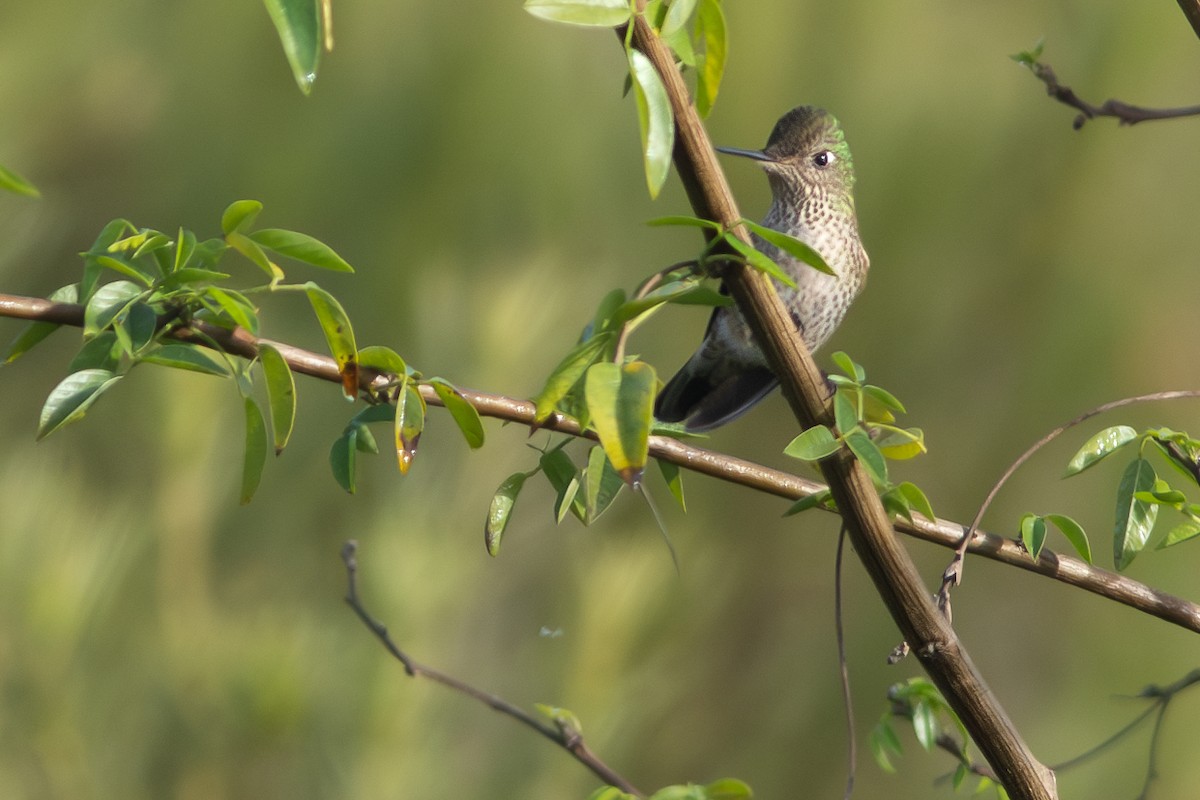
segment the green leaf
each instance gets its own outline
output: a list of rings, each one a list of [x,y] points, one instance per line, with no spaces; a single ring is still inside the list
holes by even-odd
[[[385,346],[372,345],[365,347],[358,351],[358,362],[360,366],[375,369],[381,372],[402,376],[409,375],[410,371],[401,356],[393,350]]]
[[[856,383],[860,384],[864,382],[866,378],[865,371],[862,366],[856,363],[848,354],[843,351],[837,351],[830,355],[831,359],[846,376],[851,378]]]
[[[1167,536],[1160,542],[1156,549],[1163,549],[1187,541],[1200,535],[1200,522],[1189,519],[1179,524],[1169,532]]]
[[[935,713],[931,705],[923,700],[916,703],[913,708],[912,721],[915,735],[919,743],[927,751],[931,751],[935,747],[938,734],[938,726]]]
[[[795,502],[784,512],[783,516],[786,517],[794,515],[815,507],[824,506],[829,502],[831,496],[830,492],[826,489],[801,498]]]
[[[720,0],[701,0],[696,18],[696,38],[703,42],[703,50],[698,60],[697,72],[696,103],[697,110],[701,117],[707,117],[715,104],[723,77],[727,56],[727,42],[726,23]]]
[[[559,403],[583,376],[590,366],[598,360],[613,340],[615,335],[610,332],[604,332],[577,344],[554,369],[542,390],[534,399],[536,407],[536,421],[540,423],[546,420],[556,409]]]
[[[751,231],[770,244],[819,271],[831,275],[837,275],[817,251],[802,241],[784,232],[772,229],[744,218],[740,222]]]
[[[441,378],[432,378],[427,381],[432,387],[455,422],[467,443],[474,450],[484,445],[485,435],[480,416],[475,408],[453,385]]]
[[[669,99],[664,84],[650,60],[638,50],[630,50],[628,56],[638,114],[644,165],[650,197],[656,198],[663,185],[670,169],[675,136],[674,122]]]
[[[248,237],[262,247],[301,262],[329,270],[353,273],[354,269],[331,248],[315,238],[302,233],[279,229],[262,229],[249,234]]]
[[[186,343],[167,342],[142,356],[138,361],[227,378],[231,373],[225,364],[212,358],[203,347]]]
[[[114,281],[100,287],[91,298],[85,309],[84,322],[84,336],[93,336],[109,326],[117,316],[142,295],[143,289],[130,281]]]
[[[1034,561],[1036,561],[1044,545],[1046,534],[1046,526],[1044,518],[1035,514],[1025,514],[1021,519],[1020,526],[1021,540],[1024,547]]]
[[[36,439],[40,440],[64,426],[81,419],[92,404],[122,376],[105,369],[86,369],[69,375],[53,389],[45,402],[41,411]]]
[[[353,425],[348,425],[341,435],[333,444],[330,451],[330,461],[331,469],[335,479],[344,490],[352,494],[356,492],[356,462],[357,448],[356,444],[358,427]]]
[[[569,509],[582,522],[586,517],[586,509],[583,501],[577,495],[580,483],[578,471],[568,455],[560,448],[544,452],[538,461],[544,475],[557,493],[556,503],[554,509],[556,520],[560,522]]]
[[[516,500],[529,474],[518,472],[507,477],[497,490],[492,499],[484,526],[485,546],[489,555],[494,557],[498,555],[502,537],[507,526]]]
[[[612,467],[602,447],[596,446],[589,451],[588,465],[584,475],[586,487],[585,496],[585,524],[589,525],[601,516],[609,507],[624,485],[621,477]]]
[[[318,7],[318,0],[263,0],[278,34],[296,83],[303,94],[309,95],[316,77],[320,59],[323,34],[321,18]]]
[[[890,760],[889,754],[900,755],[902,751],[899,739],[893,727],[884,719],[878,723],[871,733],[869,740],[870,747],[877,764],[886,772],[893,773],[895,769]]]
[[[140,283],[145,287],[151,286],[154,282],[154,277],[137,265],[109,255],[98,255],[92,257],[93,263],[103,268],[110,269],[123,275],[132,278]]]
[[[158,317],[154,310],[144,302],[138,301],[129,306],[121,327],[128,331],[129,339],[127,352],[132,356],[140,354],[152,341],[157,330]]]
[[[343,393],[348,400],[352,401],[357,397],[359,378],[357,351],[353,330],[348,316],[338,300],[313,282],[307,282],[305,286],[308,297],[329,345],[330,350],[337,362],[342,381]]]
[[[230,274],[192,267],[183,267],[173,272],[160,282],[159,286],[165,291],[169,291],[185,285],[218,282],[229,278]]]
[[[246,433],[240,501],[243,505],[250,502],[260,482],[266,459],[267,447],[266,427],[263,415],[256,402],[248,396],[244,400],[246,424]]]
[[[591,419],[606,454],[624,481],[635,488],[640,483],[648,457],[649,433],[653,418],[654,395],[657,379],[653,367],[644,362],[635,361],[625,365],[603,362],[592,365],[586,373],[585,394]]]
[[[691,216],[681,215],[669,215],[650,219],[645,223],[649,226],[657,227],[674,226],[695,227],[719,231],[721,227],[718,223],[711,221]]]
[[[664,37],[668,36],[684,27],[691,16],[697,4],[697,0],[671,0],[665,17],[659,32]]]
[[[725,778],[707,784],[704,788],[709,800],[741,800],[754,797],[751,788],[745,783],[737,779]]]
[[[263,208],[263,204],[255,200],[239,200],[229,205],[223,212],[221,223],[222,232],[227,235],[234,232],[242,231],[251,225]]]
[[[0,165],[0,189],[4,189],[19,194],[34,198],[40,198],[40,193],[34,185],[24,178],[11,170]]]
[[[1082,527],[1071,517],[1059,514],[1048,514],[1043,517],[1056,526],[1083,560],[1088,563],[1092,563],[1090,543]]]
[[[888,431],[887,435],[875,442],[885,457],[895,460],[907,460],[926,452],[923,437],[923,431],[919,428],[904,429],[880,426],[883,430]]]
[[[1135,441],[1138,437],[1137,431],[1129,426],[1120,425],[1107,428],[1101,431],[1088,440],[1072,458],[1069,462],[1065,476],[1069,477],[1087,469],[1131,442]]]
[[[274,282],[278,282],[284,278],[284,274],[281,268],[271,260],[260,246],[246,235],[237,231],[233,231],[226,234],[226,242],[258,267]]]
[[[859,423],[858,412],[855,401],[846,391],[837,391],[834,398],[835,423],[839,432],[844,435],[857,428]]]
[[[176,248],[173,268],[172,272],[178,272],[186,267],[188,262],[196,248],[197,241],[194,233],[181,227],[178,232],[176,239]]]
[[[1139,457],[1130,463],[1124,472],[1118,488],[1117,497],[1116,519],[1113,544],[1114,561],[1118,570],[1124,570],[1145,546],[1155,522],[1158,506],[1137,499],[1134,495],[1138,492],[1151,490],[1157,477],[1149,461]]]
[[[415,457],[420,437],[423,431],[425,412],[425,402],[415,385],[407,377],[403,380],[397,399],[394,420],[394,439],[399,469],[402,475],[406,475]]]
[[[101,369],[115,372],[120,362],[120,349],[118,345],[116,333],[110,330],[102,332],[93,338],[86,340],[68,366],[67,370],[68,374],[88,369]]]
[[[229,317],[232,322],[257,336],[259,327],[258,322],[257,311],[249,300],[239,292],[214,286],[204,287],[203,296],[215,302],[222,312]]]
[[[919,513],[930,521],[935,521],[936,517],[929,501],[925,494],[916,484],[906,481],[899,484],[896,488],[904,497],[908,502],[911,508]]]
[[[296,407],[296,397],[294,377],[290,368],[283,356],[273,345],[260,341],[259,348],[259,359],[263,370],[268,398],[275,455],[279,455],[287,444],[293,429]]]
[[[11,363],[45,339],[60,327],[58,323],[42,322],[31,322],[18,335],[9,346],[5,352],[3,364]],[[48,299],[54,302],[73,303],[77,302],[78,296],[78,287],[73,283],[53,291]]]
[[[794,279],[783,270],[775,261],[765,254],[744,242],[733,234],[727,232],[723,238],[735,252],[742,256],[746,263],[750,266],[774,278],[784,285],[796,289],[797,285]]]
[[[896,397],[886,390],[874,385],[864,385],[862,388],[865,400],[873,401],[888,411],[902,414],[907,412],[903,405]]]
[[[542,19],[578,25],[602,27],[616,27],[628,21],[630,17],[630,6],[628,0],[526,0],[524,7],[527,12]]]
[[[796,437],[785,447],[784,452],[788,456],[809,462],[814,462],[832,455],[839,449],[840,444],[829,428],[824,425],[815,425],[806,430]]]
[[[599,788],[589,795],[587,800],[637,800],[637,796],[626,793],[615,787],[611,786],[605,786]]]
[[[661,458],[656,459],[663,477],[671,494],[677,501],[681,509],[686,512],[686,506],[682,475],[679,466]]]
[[[875,482],[881,486],[886,486],[888,482],[887,464],[883,455],[872,441],[867,433],[861,429],[855,429],[844,437],[845,443],[864,467]]]

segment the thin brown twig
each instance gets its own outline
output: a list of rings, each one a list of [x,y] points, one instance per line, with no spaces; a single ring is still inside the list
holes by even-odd
[[[844,524],[839,531],[835,560],[834,600],[836,641],[838,656],[840,682],[847,728],[847,779],[842,800],[850,800],[855,783],[857,760],[857,740],[853,709],[853,703],[844,634],[843,575],[843,554],[847,533]]]
[[[606,764],[587,747],[580,731],[565,722],[547,723],[498,696],[481,690],[453,676],[417,662],[409,656],[394,642],[385,625],[373,617],[363,605],[358,592],[357,571],[357,542],[349,539],[342,547],[341,554],[347,576],[347,591],[344,599],[357,616],[392,656],[401,662],[408,676],[426,678],[474,699],[530,728],[564,749],[605,783],[641,798],[645,796],[633,784]]]
[[[1179,118],[1200,115],[1200,105],[1175,108],[1150,108],[1131,104],[1115,99],[1109,99],[1098,106],[1083,100],[1069,87],[1060,83],[1055,72],[1050,65],[1035,60],[1026,64],[1036,77],[1046,86],[1047,93],[1056,100],[1079,111],[1073,122],[1073,128],[1077,130],[1083,127],[1087,121],[1099,117],[1111,117],[1117,119],[1120,125],[1132,125],[1145,121]],[[1182,6],[1185,0],[1180,0]]]
[[[967,539],[969,552],[1071,585],[1200,634],[1200,605],[1164,592],[1125,576],[1088,564],[1080,559],[1044,548],[1036,561],[1014,540],[976,529]],[[828,490],[825,484],[737,457],[701,448],[667,436],[650,436],[650,455],[702,475],[792,501]],[[284,343],[255,337],[241,328],[231,329],[193,321],[192,327],[173,330],[171,336],[205,346],[215,343],[225,352],[249,359],[257,358],[259,341],[270,343],[280,352],[292,371],[339,385],[341,380],[335,359]],[[58,303],[39,298],[0,294],[0,316],[82,327],[83,307],[77,304]],[[534,428],[537,410],[530,401],[458,387],[460,392],[481,415]],[[966,528],[962,523],[944,519],[926,520],[918,515],[911,521],[901,517],[894,521],[896,531],[942,547],[955,548],[963,542]],[[584,430],[570,417],[555,415],[536,427],[594,440],[594,433]],[[363,369],[362,389],[371,394],[389,378]],[[443,405],[432,388],[422,385],[421,394],[430,405]]]

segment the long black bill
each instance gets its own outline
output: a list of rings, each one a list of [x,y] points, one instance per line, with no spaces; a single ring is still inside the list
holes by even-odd
[[[715,147],[715,151],[726,154],[743,157],[759,161],[768,162],[772,162],[776,160],[760,150],[754,150],[726,147]]]

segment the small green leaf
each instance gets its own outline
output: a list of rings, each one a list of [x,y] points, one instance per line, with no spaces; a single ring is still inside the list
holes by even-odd
[[[724,239],[734,251],[740,255],[748,265],[774,278],[784,285],[794,289],[798,286],[793,278],[787,274],[775,261],[765,254],[744,242],[733,234],[728,232],[724,235]]]
[[[101,369],[115,372],[120,362],[121,349],[118,345],[116,333],[110,330],[105,331],[90,339],[86,340],[68,366],[67,370],[68,374],[90,369]]]
[[[205,349],[195,345],[185,343],[167,342],[142,356],[139,360],[144,363],[148,363],[223,377],[228,377],[231,373],[225,364],[212,358]]]
[[[612,786],[605,786],[599,788],[589,795],[587,800],[637,800],[636,796],[624,792]]]
[[[536,422],[543,422],[555,411],[559,403],[583,376],[590,366],[599,359],[614,339],[612,332],[604,332],[577,344],[554,369],[542,390],[534,399],[536,407]]]
[[[152,341],[157,330],[158,317],[154,310],[145,303],[138,301],[129,306],[124,323],[124,328],[128,331],[130,339],[128,347],[129,354],[135,356],[141,353]]]
[[[1035,514],[1026,514],[1021,518],[1020,527],[1022,544],[1033,560],[1036,561],[1044,545],[1046,534],[1046,526],[1044,518]]]
[[[312,282],[307,282],[305,286],[308,297],[327,340],[331,353],[336,360],[341,377],[344,396],[352,402],[357,396],[359,379],[357,352],[353,330],[348,316],[338,300],[332,295]]]
[[[638,115],[647,184],[651,198],[656,198],[670,170],[675,137],[674,120],[666,88],[651,61],[638,50],[630,50],[628,54]]]
[[[1044,518],[1056,526],[1083,560],[1088,563],[1092,563],[1090,543],[1082,527],[1071,517],[1059,514],[1047,514]]]
[[[580,483],[578,471],[568,455],[561,449],[555,449],[542,454],[538,461],[543,473],[557,494],[554,510],[556,519],[559,523],[569,509],[582,522],[586,516],[586,510],[583,500],[577,496]]]
[[[41,411],[36,439],[40,440],[64,426],[83,417],[92,404],[121,377],[108,370],[100,369],[87,369],[69,375],[53,389],[45,402]]]
[[[701,0],[696,20],[696,38],[703,42],[703,50],[698,59],[697,72],[696,103],[697,110],[701,117],[707,117],[715,104],[723,77],[727,58],[727,38],[725,17],[719,0]]]
[[[867,472],[878,485],[886,486],[888,482],[888,476],[886,460],[867,433],[861,429],[855,429],[844,437],[845,443],[863,465]]]
[[[127,277],[132,278],[147,288],[154,283],[154,277],[137,265],[109,255],[96,255],[91,260],[100,267],[112,270]]]
[[[920,745],[927,751],[931,751],[935,747],[938,734],[938,726],[935,713],[931,705],[923,700],[916,703],[913,708],[912,721],[915,735]]]
[[[793,439],[784,450],[785,455],[809,462],[814,462],[832,455],[839,449],[840,444],[829,428],[824,425],[816,425],[809,428]]]
[[[1101,431],[1088,440],[1072,458],[1067,467],[1066,476],[1071,476],[1082,472],[1118,450],[1138,438],[1138,434],[1136,430],[1128,426],[1121,425],[1110,427]]]
[[[859,422],[858,411],[855,400],[851,398],[850,393],[843,390],[835,393],[834,400],[835,423],[839,432],[844,435],[858,427]]]
[[[275,455],[281,454],[289,439],[293,429],[296,407],[295,381],[291,369],[282,355],[273,345],[260,341],[259,348],[259,358],[262,366],[268,397]]]
[[[691,216],[681,215],[668,215],[651,219],[646,222],[647,225],[657,227],[674,226],[695,227],[719,231],[721,226],[715,222]]]
[[[526,11],[535,16],[547,20],[585,26],[614,27],[624,24],[630,17],[630,6],[628,0],[526,0],[524,7]]]
[[[411,373],[401,356],[393,350],[385,346],[372,345],[358,350],[358,362],[360,366],[375,369],[381,372],[403,377]]]
[[[653,417],[654,396],[657,379],[653,367],[644,362],[635,361],[625,365],[603,362],[592,365],[586,373],[585,390],[589,412],[601,443],[613,466],[625,482],[636,488],[640,482],[648,457],[648,439]]]
[[[1118,570],[1124,570],[1145,546],[1156,519],[1158,506],[1136,499],[1135,493],[1152,489],[1157,476],[1148,460],[1139,457],[1130,463],[1124,472],[1118,488],[1117,497],[1116,519],[1113,544],[1114,552],[1114,561]]]
[[[178,232],[176,240],[176,248],[173,268],[172,272],[178,272],[186,267],[188,262],[196,248],[197,241],[194,233],[181,227]]]
[[[0,189],[4,189],[15,193],[34,198],[40,198],[40,193],[34,185],[24,178],[11,170],[0,165]]]
[[[335,479],[344,490],[352,494],[356,492],[356,462],[357,448],[356,444],[358,427],[353,425],[348,425],[341,435],[333,444],[330,451],[330,461],[331,469]]]
[[[710,783],[703,787],[708,800],[741,800],[754,797],[751,789],[747,784],[737,779],[725,778]]]
[[[585,472],[585,524],[589,525],[601,516],[609,507],[624,485],[621,477],[611,465],[602,447],[596,446],[589,451],[588,465]]]
[[[262,229],[249,234],[249,238],[262,247],[282,255],[313,266],[340,272],[354,272],[353,268],[331,248],[315,238],[302,233],[279,229]]]
[[[668,36],[684,27],[691,16],[697,4],[697,0],[671,0],[665,17],[659,32],[664,37]]]
[[[788,234],[762,225],[743,218],[740,222],[751,231],[770,244],[819,271],[831,275],[837,275],[817,251],[802,241]]]
[[[168,291],[187,285],[217,282],[230,278],[229,274],[215,271],[191,267],[183,267],[173,272],[158,284],[163,290]]]
[[[248,396],[244,401],[246,424],[246,432],[240,503],[245,504],[250,502],[260,482],[266,459],[267,443],[265,421],[263,415],[256,402]]]
[[[516,500],[529,474],[518,472],[507,477],[497,490],[492,499],[484,526],[485,546],[489,555],[494,557],[498,555],[502,537],[507,526]]]
[[[318,0],[263,0],[279,36],[286,57],[292,70],[295,81],[303,94],[309,95],[316,78],[320,59],[323,34],[321,16],[318,9]]]
[[[255,336],[258,332],[258,322],[257,311],[249,299],[239,292],[214,286],[204,287],[203,297],[212,300],[223,313],[235,324],[243,328]]]
[[[1169,532],[1167,536],[1160,542],[1156,549],[1164,549],[1200,536],[1200,522],[1189,519],[1179,524]]]
[[[433,388],[443,405],[450,414],[467,443],[474,450],[484,445],[485,434],[479,414],[475,408],[453,385],[441,378],[432,378],[427,381]]]
[[[274,282],[278,282],[284,278],[284,274],[281,268],[271,260],[257,243],[244,234],[237,231],[226,233],[226,242],[258,267]]]
[[[925,494],[916,484],[906,481],[901,483],[896,487],[908,502],[911,508],[924,516],[929,521],[936,521],[936,517],[929,501]]]
[[[843,351],[837,351],[830,355],[831,359],[844,374],[856,383],[860,384],[864,382],[866,378],[865,371],[861,365],[857,364],[848,354]]]
[[[671,494],[677,501],[681,509],[686,512],[686,506],[682,475],[679,466],[661,458],[656,459],[663,477]]]
[[[888,431],[886,435],[875,442],[885,457],[895,460],[908,460],[926,452],[922,429],[918,428],[903,429],[881,426],[883,430]]]
[[[785,517],[791,516],[816,507],[823,506],[829,502],[831,496],[829,490],[824,490],[802,497],[790,506],[783,515]]]
[[[242,231],[251,225],[263,208],[263,204],[255,200],[239,200],[229,205],[223,213],[221,222],[222,232],[227,235],[234,232]]]
[[[886,720],[881,720],[871,732],[869,741],[870,747],[877,764],[886,772],[893,773],[895,769],[890,760],[889,754],[899,755],[903,753],[899,739],[894,729]]]
[[[886,390],[874,385],[864,385],[862,390],[866,399],[873,401],[889,411],[902,414],[907,412],[903,405],[896,397]]]
[[[45,339],[61,326],[57,323],[43,322],[34,322],[26,326],[18,336],[14,339],[5,352],[3,364],[11,363]],[[54,302],[71,303],[77,302],[78,296],[78,287],[73,283],[53,291],[48,299]]]
[[[111,325],[112,321],[138,298],[143,294],[143,289],[130,281],[114,281],[100,287],[92,297],[85,308],[84,327],[84,336],[93,336]]]
[[[394,439],[399,469],[402,475],[407,474],[415,457],[420,437],[423,431],[425,412],[425,403],[416,386],[406,377],[402,382],[396,403],[394,422]]]

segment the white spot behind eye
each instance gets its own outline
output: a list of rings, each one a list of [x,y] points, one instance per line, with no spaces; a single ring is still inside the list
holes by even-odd
[[[835,154],[830,151],[823,151],[813,156],[812,163],[819,168],[823,168],[827,167],[835,162],[836,158]]]

